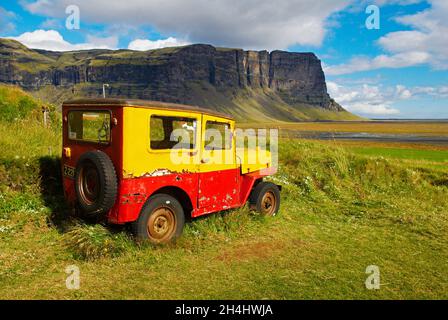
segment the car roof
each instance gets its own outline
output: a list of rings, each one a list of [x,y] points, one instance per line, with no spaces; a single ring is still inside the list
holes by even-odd
[[[187,105],[183,104],[171,103],[156,101],[132,99],[104,98],[106,99],[95,98],[97,99],[78,99],[70,100],[63,102],[63,106],[72,107],[88,107],[97,108],[115,106],[131,107],[155,109],[163,109],[175,111],[191,112],[205,114],[228,119],[230,120],[234,120],[233,117],[227,114],[212,110],[195,106]]]

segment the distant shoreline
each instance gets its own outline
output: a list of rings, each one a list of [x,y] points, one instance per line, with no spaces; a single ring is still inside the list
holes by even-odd
[[[357,120],[325,120],[303,121],[297,121],[297,123],[351,123],[379,123],[400,122],[406,122],[411,123],[415,122],[424,123],[443,123],[448,122],[448,119],[369,119],[361,121]]]
[[[429,119],[421,118],[423,119],[407,118],[388,118],[386,119],[372,118],[371,121],[376,121],[374,122],[381,121],[397,121],[416,122],[448,122],[448,118],[435,119],[427,118]]]

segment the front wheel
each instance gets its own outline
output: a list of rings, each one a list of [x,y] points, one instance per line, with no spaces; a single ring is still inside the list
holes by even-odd
[[[279,188],[276,184],[269,182],[259,182],[252,191],[249,200],[251,208],[264,215],[269,216],[275,216],[279,210],[280,204],[280,192]]]
[[[142,209],[138,219],[133,224],[133,230],[137,239],[143,241],[149,241],[155,244],[164,243],[168,243],[179,237],[182,233],[185,221],[184,211],[180,203],[172,196],[164,194],[158,194],[149,198],[148,200]]]

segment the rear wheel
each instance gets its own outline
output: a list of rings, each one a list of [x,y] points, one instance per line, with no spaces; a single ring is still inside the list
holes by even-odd
[[[273,183],[269,182],[259,182],[252,191],[249,200],[251,208],[264,215],[269,216],[275,216],[279,210],[280,204],[280,192],[278,186]]]
[[[135,235],[138,240],[149,241],[156,244],[170,242],[179,237],[182,233],[185,221],[184,212],[182,207],[178,200],[171,196],[166,194],[158,194],[149,198],[148,200],[142,209],[138,219],[133,224],[133,230]]]

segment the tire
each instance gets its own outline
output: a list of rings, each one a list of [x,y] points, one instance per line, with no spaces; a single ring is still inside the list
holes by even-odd
[[[148,241],[155,244],[167,243],[171,242],[181,236],[185,222],[184,212],[183,208],[177,199],[167,194],[157,194],[150,197],[141,210],[139,217],[132,225],[133,232],[138,241]]]
[[[276,184],[269,182],[259,182],[254,188],[251,193],[249,200],[251,208],[252,209],[264,215],[269,216],[274,216],[277,214],[280,207],[280,192],[279,188]]]
[[[115,203],[117,195],[117,178],[114,166],[109,156],[100,150],[85,152],[79,159],[75,171],[75,190],[77,198],[77,204],[78,208],[81,212],[81,216],[89,218],[99,218],[103,216],[112,208]]]

